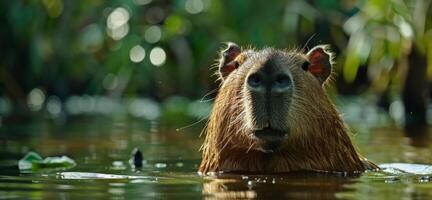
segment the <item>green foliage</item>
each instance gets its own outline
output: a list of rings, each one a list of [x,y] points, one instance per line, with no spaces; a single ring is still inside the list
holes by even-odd
[[[395,76],[391,71],[396,66],[401,64],[411,52],[412,47],[420,49],[422,53],[428,55],[432,50],[426,47],[432,42],[432,38],[425,33],[432,32],[432,27],[428,21],[431,16],[430,1],[424,1],[420,0],[412,1],[384,1],[374,0],[372,1],[363,1],[358,8],[361,10],[351,17],[345,22],[344,27],[345,31],[351,35],[347,46],[346,57],[343,74],[346,81],[352,82],[357,75],[358,69],[361,65],[368,65],[371,72],[370,77],[376,87],[382,89],[387,87],[389,80]]]
[[[257,47],[273,46],[279,48],[311,47],[317,44],[330,43],[339,56],[342,70],[342,78],[349,84],[356,79],[360,67],[367,65],[370,77],[377,88],[386,88],[394,75],[390,71],[407,56],[414,44],[431,60],[432,39],[430,1],[378,1],[330,1],[320,0],[306,1],[294,0],[288,1],[278,0],[270,2],[237,0],[233,1],[192,0],[170,1],[148,0],[102,1],[44,0],[42,1],[3,1],[0,5],[0,10],[3,14],[0,18],[4,26],[0,31],[0,40],[2,51],[0,62],[1,78],[0,95],[9,97],[14,102],[25,102],[29,92],[35,88],[39,88],[49,96],[56,95],[63,101],[72,95],[100,95],[112,98],[144,96],[159,100],[163,100],[175,95],[197,99],[216,87],[214,72],[210,69],[225,41],[234,41],[242,45],[250,45]],[[429,71],[432,78],[432,67]]]
[[[109,2],[99,1],[44,0],[27,2],[15,1],[2,3],[1,7],[5,12],[6,27],[2,32],[4,42],[9,43],[9,48],[4,49],[11,53],[5,56],[7,61],[0,63],[12,77],[19,75],[14,81],[18,83],[17,88],[13,88],[12,83],[6,82],[5,89],[19,90],[24,94],[37,87],[42,88],[49,93],[66,97],[72,94],[93,94],[113,96],[149,96],[160,100],[176,94],[197,98],[209,91],[215,84],[216,77],[210,77],[213,73],[210,68],[217,56],[217,52],[225,41],[235,41],[243,45],[252,44],[257,47],[274,46],[281,48],[294,47],[297,41],[296,31],[291,28],[301,21],[302,13],[288,13],[291,4],[305,7],[306,3],[296,2],[274,1],[271,5],[265,2],[192,0],[171,2],[155,1],[113,1]],[[167,57],[161,66],[151,63],[151,50],[160,46],[165,52]],[[130,58],[131,49],[138,44],[146,50],[144,59],[135,63]],[[301,34],[310,34],[314,32],[313,28]],[[290,17],[297,17],[297,21],[291,21]],[[306,24],[314,23],[308,19]],[[7,30],[13,30],[10,34]]]

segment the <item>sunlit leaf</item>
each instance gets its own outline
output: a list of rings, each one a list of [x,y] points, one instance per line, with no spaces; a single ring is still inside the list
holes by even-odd
[[[50,169],[63,168],[61,169],[70,168],[76,166],[76,162],[70,158],[66,156],[56,157],[48,157],[44,159],[38,154],[34,152],[28,152],[23,158],[18,161],[18,166],[20,170],[25,171],[30,170],[35,171],[43,169]]]

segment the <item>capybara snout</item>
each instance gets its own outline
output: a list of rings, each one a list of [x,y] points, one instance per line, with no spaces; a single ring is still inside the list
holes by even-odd
[[[245,112],[245,124],[249,124],[255,135],[259,135],[258,139],[262,139],[265,143],[269,141],[266,136],[271,139],[284,139],[289,131],[289,127],[287,119],[288,113],[295,86],[291,71],[301,59],[273,49],[265,49],[248,58],[251,59],[242,66],[246,72],[244,73],[245,79],[242,87],[243,93],[241,94]],[[264,129],[270,129],[264,132],[267,134],[256,134],[256,131],[260,131]],[[275,143],[273,140],[271,143]]]

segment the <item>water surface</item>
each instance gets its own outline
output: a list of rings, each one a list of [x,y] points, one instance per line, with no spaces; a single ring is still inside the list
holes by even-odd
[[[370,172],[354,177],[347,177],[342,174],[301,173],[278,175],[222,175],[203,178],[197,175],[196,171],[200,161],[200,152],[198,151],[203,139],[199,137],[203,124],[179,131],[174,130],[183,125],[167,126],[162,123],[122,118],[106,118],[85,117],[72,119],[61,125],[49,120],[26,121],[4,123],[0,129],[0,199],[71,199],[75,198],[98,199],[128,199],[155,198],[196,199],[207,198],[211,199],[224,198],[299,198],[352,199],[373,197],[377,199],[432,199],[432,179],[427,167],[423,165],[398,165],[393,163],[410,163],[432,164],[432,140],[428,129],[407,132],[393,127],[374,128],[362,130],[354,130],[353,140],[363,155],[377,163],[392,163],[387,170],[379,172]],[[66,155],[77,161],[77,166],[71,169],[61,170],[46,170],[29,173],[20,172],[17,168],[17,161],[29,151],[36,151],[44,157]],[[143,168],[139,170],[133,168],[129,162],[133,148],[138,148],[142,151],[144,158]],[[392,167],[404,168],[404,170]]]

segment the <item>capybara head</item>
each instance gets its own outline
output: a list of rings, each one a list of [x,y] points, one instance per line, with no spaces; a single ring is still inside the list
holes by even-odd
[[[305,54],[294,51],[284,51],[268,48],[261,50],[242,50],[235,44],[229,43],[227,49],[223,51],[219,65],[219,73],[222,80],[221,93],[230,90],[235,101],[226,100],[230,110],[236,111],[226,113],[231,120],[230,126],[242,125],[237,132],[242,139],[235,146],[258,149],[265,152],[275,151],[283,146],[283,141],[298,134],[304,134],[304,132],[297,132],[291,129],[301,126],[307,126],[315,118],[323,114],[326,105],[326,98],[322,86],[331,73],[331,55],[325,46],[317,46]]]
[[[334,159],[343,160],[343,155],[347,152],[352,152],[350,159],[355,159],[354,166],[359,159],[346,133],[344,124],[335,108],[325,93],[323,86],[330,77],[332,70],[332,55],[325,45],[315,47],[306,53],[266,48],[261,50],[249,49],[242,49],[234,43],[228,43],[228,47],[221,52],[218,69],[218,73],[221,83],[217,97],[206,130],[206,139],[203,146],[203,161],[200,168],[202,172],[218,170],[273,171],[289,171],[295,168],[312,168],[331,169],[336,163]],[[318,161],[324,163],[325,167],[320,167],[315,158],[326,156],[332,152],[342,148],[346,148],[328,156],[328,160]],[[284,164],[268,164],[255,162],[278,162],[285,159]],[[294,166],[294,160],[298,162],[299,166]],[[311,164],[305,157],[313,160]]]

